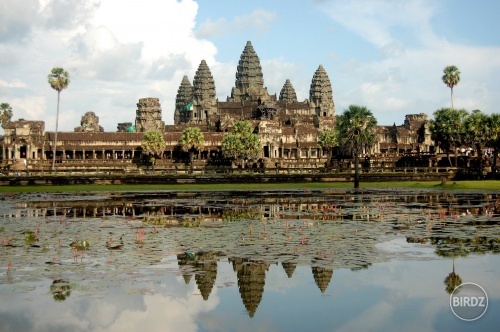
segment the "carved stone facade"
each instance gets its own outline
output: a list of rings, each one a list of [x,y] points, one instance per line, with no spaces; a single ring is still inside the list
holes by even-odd
[[[177,92],[174,111],[174,125],[164,126],[159,98],[140,98],[137,104],[135,123],[118,123],[117,132],[103,132],[99,119],[93,112],[88,112],[82,117],[81,124],[74,132],[58,133],[58,144],[56,157],[63,161],[77,160],[130,159],[141,158],[141,143],[144,131],[153,130],[162,132],[167,145],[163,157],[168,160],[183,160],[182,151],[179,147],[179,140],[183,130],[191,126],[198,126],[205,137],[205,145],[200,151],[199,158],[212,166],[222,159],[221,142],[225,133],[231,131],[236,121],[245,120],[250,122],[259,136],[262,148],[259,158],[262,164],[273,167],[316,168],[324,166],[327,159],[326,153],[318,144],[318,137],[321,131],[333,129],[335,124],[335,109],[331,82],[324,67],[320,65],[312,77],[308,99],[299,102],[294,88],[289,78],[285,82],[278,98],[264,87],[264,78],[260,61],[251,42],[247,42],[237,66],[235,84],[226,100],[220,102],[216,97],[216,86],[208,64],[202,59],[191,84],[188,77],[184,76]],[[431,138],[426,114],[413,114],[405,116],[404,125],[378,126],[376,145],[369,151],[364,152],[376,157],[412,152],[434,152],[434,145]],[[3,149],[2,156],[4,165],[25,155],[27,159],[51,160],[54,132],[44,132],[44,123],[40,121],[17,121],[5,124],[5,137],[1,142]]]
[[[150,130],[163,132],[165,125],[162,119],[162,113],[160,103],[158,98],[141,98],[137,104],[136,117],[135,124],[137,132],[145,132]]]
[[[74,131],[77,132],[104,132],[104,128],[103,127],[99,125],[99,117],[93,112],[87,112],[82,117],[80,126],[75,128]]]
[[[41,158],[44,154],[45,150],[50,150],[50,142],[46,142],[44,135],[44,121],[30,121],[20,120],[18,121],[9,122],[4,125],[4,137],[2,147],[2,156],[3,160],[35,159]]]
[[[188,77],[184,76],[177,93],[174,118],[174,124],[206,125],[209,130],[220,131],[230,130],[231,123],[237,120],[264,121],[274,121],[272,126],[276,128],[285,128],[290,125],[294,131],[294,126],[299,123],[312,125],[308,130],[324,130],[333,128],[335,111],[331,83],[325,70],[321,64],[311,80],[310,100],[298,101],[296,93],[291,81],[287,78],[277,100],[276,94],[270,95],[264,85],[264,78],[259,58],[252,44],[248,41],[242,53],[237,67],[235,84],[225,102],[216,99],[215,84],[206,61],[202,61],[194,77],[192,94]],[[272,151],[271,146],[264,146],[264,156],[278,154],[278,150]],[[279,139],[271,145],[276,147],[280,146]],[[314,143],[314,138],[307,143]],[[278,136],[281,129],[276,132]]]
[[[397,126],[394,124],[391,126],[379,126],[377,129],[377,137],[376,144],[372,150],[374,153],[389,154],[396,154],[410,152],[427,152],[436,153],[434,143],[431,138],[431,133],[429,127],[429,122],[426,114],[422,113],[419,114],[411,114],[405,116],[405,120],[403,125]]]
[[[183,78],[180,86],[177,93],[175,106],[174,117],[174,124],[186,123],[188,120],[188,113],[189,117],[193,109],[193,87],[190,82],[186,74]]]

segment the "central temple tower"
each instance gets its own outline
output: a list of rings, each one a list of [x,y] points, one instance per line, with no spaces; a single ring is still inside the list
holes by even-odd
[[[227,99],[230,101],[239,102],[247,100],[256,100],[266,101],[270,99],[267,89],[264,86],[264,82],[261,64],[259,59],[250,41],[248,41],[241,55],[237,68],[235,86],[231,92],[231,97]]]

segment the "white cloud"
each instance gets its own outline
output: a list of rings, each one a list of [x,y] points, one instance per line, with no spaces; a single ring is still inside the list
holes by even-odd
[[[134,121],[137,99],[144,97],[158,97],[162,103],[164,121],[172,123],[176,92],[184,74],[194,73],[203,58],[212,66],[217,64],[215,57],[217,50],[212,42],[198,38],[194,34],[195,20],[199,4],[191,0],[131,0],[126,2],[114,0],[85,0],[75,4],[66,0],[27,0],[23,2],[8,0],[0,4],[0,37],[0,101],[12,103],[16,116],[32,120],[46,120],[46,131],[55,130],[55,102],[54,91],[49,88],[45,80],[51,68],[59,65],[69,71],[72,84],[63,92],[60,130],[71,131],[79,124],[81,115],[88,111],[94,111],[99,116],[101,125],[108,131],[115,131],[117,122]],[[49,101],[34,105],[35,98],[42,98]],[[25,88],[23,93],[15,92],[20,88]]]
[[[253,33],[256,31],[262,34],[269,30],[273,21],[275,20],[276,14],[272,12],[261,9],[256,9],[251,14],[236,16],[233,21],[228,22],[227,20],[223,18],[213,21],[209,19],[202,23],[196,32],[196,36],[200,38],[213,38],[231,34],[246,34]]]
[[[15,88],[24,88],[27,86],[26,83],[20,80],[16,80],[16,79],[10,82],[5,81],[0,79],[0,87]]]
[[[449,90],[441,81],[442,71],[445,66],[452,64],[458,66],[462,73],[462,80],[454,90],[455,106],[469,110],[480,109],[487,113],[495,112],[500,97],[489,92],[497,79],[492,73],[500,71],[500,47],[484,47],[454,43],[438,36],[432,29],[432,20],[440,8],[434,2],[419,0],[401,2],[381,0],[375,1],[346,1],[322,2],[318,5],[328,16],[348,30],[353,32],[379,49],[379,58],[371,56],[369,61],[359,57],[344,60],[338,81],[342,82],[342,88],[335,97],[340,109],[345,108],[351,103],[367,105],[379,119],[379,124],[392,124],[396,115],[403,120],[402,114],[425,112],[430,116],[436,109],[450,106]]]

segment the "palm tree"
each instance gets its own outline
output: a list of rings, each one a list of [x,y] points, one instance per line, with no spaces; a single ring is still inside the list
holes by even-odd
[[[453,256],[453,269],[451,273],[445,278],[444,283],[446,287],[445,288],[445,289],[448,294],[452,294],[456,287],[457,287],[462,284],[462,280],[460,276],[459,275],[455,273],[455,266],[454,262],[455,256]]]
[[[344,113],[338,117],[336,124],[336,130],[338,134],[340,146],[347,150],[349,150],[354,154],[355,160],[355,171],[354,188],[359,188],[359,152],[369,150],[375,142],[376,137],[375,128],[377,126],[377,122],[370,110],[363,106],[354,105],[350,105],[347,110],[344,110]]]
[[[179,142],[181,146],[183,151],[189,152],[190,156],[190,164],[192,165],[194,157],[194,151],[192,150],[197,150],[201,149],[204,145],[204,136],[199,127],[187,127],[181,134]]]
[[[12,107],[7,103],[1,103],[0,106],[0,125],[4,128],[5,124],[6,124],[11,121],[10,120],[13,114],[12,109]]]
[[[460,79],[460,72],[459,70],[456,66],[452,65],[444,68],[443,73],[445,74],[442,76],[442,80],[451,90],[451,107],[453,110],[453,87],[457,85],[459,83]]]
[[[69,75],[67,71],[60,67],[56,67],[51,70],[51,72],[48,76],[48,81],[51,87],[58,92],[57,107],[56,123],[54,139],[53,156],[52,167],[52,171],[56,170],[55,169],[56,149],[57,142],[58,124],[59,111],[60,101],[60,95],[61,91],[67,88],[70,82]]]

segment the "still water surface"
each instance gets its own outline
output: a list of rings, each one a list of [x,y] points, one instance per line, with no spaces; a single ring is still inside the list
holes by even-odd
[[[296,190],[268,192],[133,192],[77,194],[27,194],[3,195],[0,210],[0,234],[2,238],[0,269],[0,331],[392,331],[442,331],[497,330],[499,325],[500,291],[500,201],[497,193],[395,190],[367,190],[360,192],[345,190]],[[462,282],[475,282],[485,289],[489,298],[489,308],[484,316],[473,322],[464,322],[455,317],[449,306],[450,294]]]

